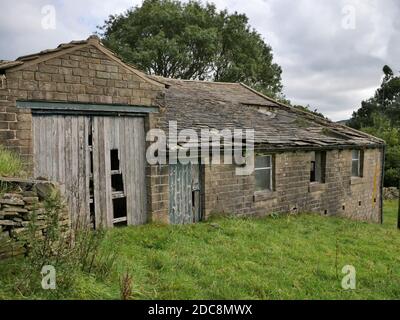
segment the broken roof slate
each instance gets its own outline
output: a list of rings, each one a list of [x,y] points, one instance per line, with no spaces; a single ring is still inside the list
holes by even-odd
[[[295,147],[310,147],[371,146],[384,145],[383,141],[364,133],[279,103],[254,91],[243,84],[237,83],[221,83],[202,81],[180,80],[151,76],[151,78],[166,85],[164,101],[160,102],[164,108],[164,116],[161,121],[161,125],[164,130],[168,130],[168,121],[178,121],[178,130],[185,129],[194,129],[198,131],[205,127],[221,130],[226,129],[255,129],[255,142],[272,148]]]
[[[241,83],[226,83],[170,79],[156,76],[147,76],[130,64],[123,61],[114,53],[104,47],[96,36],[92,36],[85,40],[61,44],[56,48],[20,57],[14,61],[6,61],[0,60],[0,71],[26,64],[32,64],[48,59],[64,50],[75,50],[72,48],[92,44],[104,53],[145,80],[157,85],[161,90],[165,90],[165,98],[159,101],[160,105],[164,107],[161,127],[167,130],[169,121],[177,121],[179,129],[191,128],[199,131],[204,128],[217,129],[255,129],[255,142],[272,148],[291,147],[351,146],[372,146],[383,145],[384,141],[359,131],[300,110],[287,106],[261,94]]]

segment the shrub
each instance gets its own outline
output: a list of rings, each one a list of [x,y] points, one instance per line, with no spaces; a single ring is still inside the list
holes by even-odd
[[[127,272],[121,277],[120,286],[120,290],[121,300],[130,300],[132,297],[132,279],[131,275]]]
[[[0,146],[0,176],[9,177],[21,176],[25,176],[26,174],[24,170],[24,166],[23,163],[20,158],[17,154],[11,151],[6,149],[2,146]]]
[[[68,296],[74,289],[74,285],[77,280],[80,273],[90,274],[96,278],[103,280],[107,277],[113,267],[115,258],[113,254],[104,254],[100,251],[100,247],[105,235],[105,231],[94,231],[82,226],[72,232],[66,232],[60,224],[60,215],[64,213],[64,205],[59,191],[54,190],[45,200],[44,205],[45,215],[45,222],[39,221],[33,216],[30,223],[29,232],[26,239],[28,250],[27,256],[23,263],[22,272],[17,282],[16,290],[23,295],[34,295],[38,296],[50,294],[51,298],[62,298],[62,296]],[[42,266],[50,265],[54,267],[56,271],[56,290],[48,290],[44,291],[41,287],[41,274]],[[45,228],[42,230],[44,224]]]

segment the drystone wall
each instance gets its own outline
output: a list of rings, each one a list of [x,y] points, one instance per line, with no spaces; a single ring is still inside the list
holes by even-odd
[[[399,189],[398,189],[395,187],[388,187],[383,189],[383,199],[386,200],[395,200],[399,198]]]
[[[0,198],[0,259],[2,259],[25,254],[29,246],[28,239],[33,233],[39,239],[43,238],[45,234],[48,220],[46,214],[45,202],[50,193],[57,189],[57,185],[49,181],[0,178],[1,189]],[[65,235],[69,231],[70,227],[69,215],[66,210],[62,210],[62,212],[59,216],[59,225]]]

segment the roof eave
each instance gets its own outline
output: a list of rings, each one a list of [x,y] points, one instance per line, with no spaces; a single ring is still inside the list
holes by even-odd
[[[307,118],[311,118],[315,121],[318,121],[320,124],[327,125],[340,129],[345,129],[361,135],[370,139],[372,142],[377,143],[385,144],[385,141],[381,139],[366,133],[362,131],[357,130],[348,126],[333,122],[317,115],[301,110],[285,104],[267,96],[263,94],[241,82],[240,84],[244,87],[256,94],[264,98],[269,101],[274,103],[291,111],[306,116]]]

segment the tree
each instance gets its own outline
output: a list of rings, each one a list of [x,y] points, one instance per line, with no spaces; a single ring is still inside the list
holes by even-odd
[[[386,146],[385,173],[385,178],[384,185],[387,187],[394,186],[398,186],[398,182],[400,178],[400,127],[393,127],[390,120],[385,116],[377,113],[372,115],[372,126],[368,127],[361,128],[361,130],[372,135],[380,138],[386,141]]]
[[[381,86],[376,91],[373,97],[361,103],[361,108],[354,112],[348,124],[350,126],[357,129],[361,129],[363,127],[368,127],[373,126],[373,114],[380,114],[386,116],[390,121],[391,125],[400,127],[400,76],[395,76],[392,70],[389,66],[385,65],[383,68],[384,75]]]
[[[390,67],[386,65],[383,68],[384,75],[381,85],[376,91],[373,97],[361,103],[361,108],[354,112],[352,117],[347,125],[366,132],[385,140],[387,146],[386,150],[385,167],[385,186],[398,186],[400,175],[400,76],[396,76]]]
[[[120,15],[112,15],[98,28],[104,44],[128,62],[151,74],[184,79],[197,79],[230,82],[242,82],[273,97],[282,97],[281,69],[273,60],[272,48],[265,43],[260,34],[249,26],[246,15],[237,13],[229,14],[226,10],[218,11],[214,5],[208,3],[204,5],[200,2],[194,0],[184,3],[174,0],[144,0],[141,7],[137,6]]]

